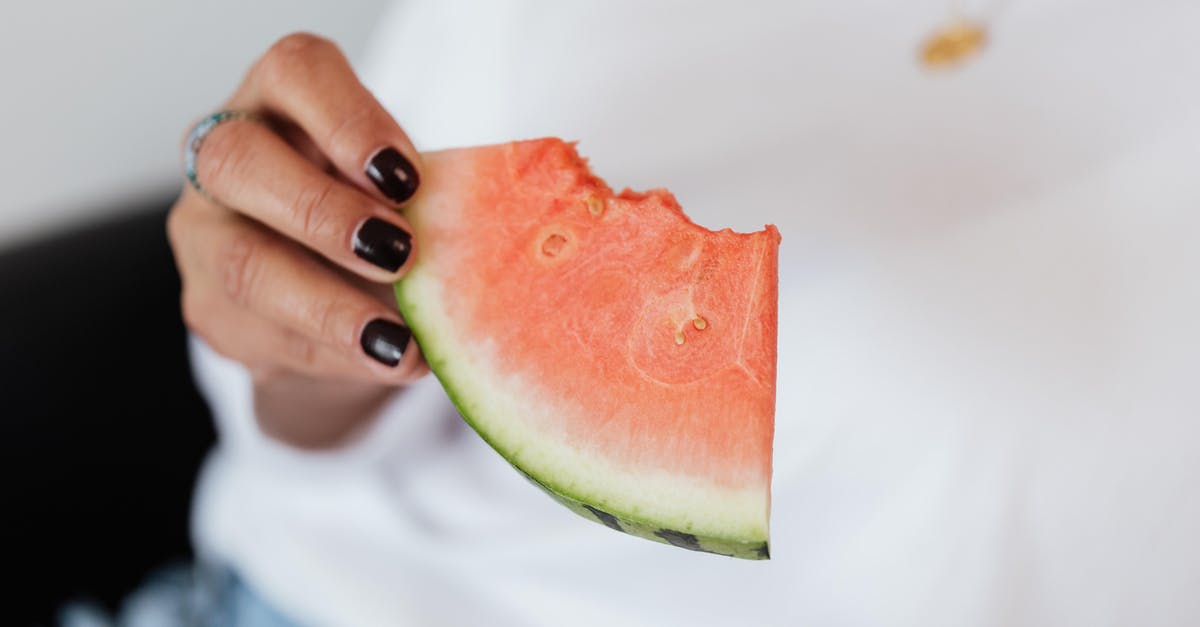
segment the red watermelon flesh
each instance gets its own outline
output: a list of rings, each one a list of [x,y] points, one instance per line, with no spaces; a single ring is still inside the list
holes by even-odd
[[[757,233],[713,232],[691,223],[667,190],[613,193],[568,143],[555,138],[426,153],[423,187],[405,213],[414,228],[418,249],[415,267],[396,287],[398,302],[429,363],[466,420],[517,469],[575,512],[624,532],[687,548],[753,559],[766,558],[775,395],[778,232],[772,225]]]

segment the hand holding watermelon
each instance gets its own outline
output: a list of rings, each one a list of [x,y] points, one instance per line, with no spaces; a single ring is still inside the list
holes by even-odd
[[[168,234],[183,281],[182,307],[189,327],[219,352],[248,366],[255,376],[258,417],[266,432],[294,444],[312,447],[334,443],[351,430],[394,388],[424,374],[427,368],[385,286],[407,272],[415,245],[409,224],[393,209],[414,195],[420,178],[418,154],[400,127],[361,84],[334,43],[311,35],[299,34],[282,38],[254,65],[224,108],[238,115],[216,114],[195,154],[195,188],[186,188],[169,214]]]
[[[751,559],[766,559],[774,419],[778,232],[773,227],[751,234],[709,231],[689,221],[669,191],[615,193],[590,171],[573,146],[555,138],[428,153],[418,173],[418,155],[403,132],[361,84],[332,43],[297,34],[277,42],[250,72],[224,112],[211,117],[189,137],[194,188],[186,190],[172,211],[168,229],[183,278],[185,319],[216,349],[255,371],[258,418],[268,432],[295,444],[313,446],[334,442],[369,414],[391,387],[413,380],[427,369],[407,327],[379,287],[396,281],[396,296],[437,374],[466,420],[517,469],[569,509],[616,530],[685,548]],[[401,216],[392,209],[414,197],[423,175],[422,190]],[[414,256],[414,232],[423,250]],[[262,116],[273,130],[246,115]]]

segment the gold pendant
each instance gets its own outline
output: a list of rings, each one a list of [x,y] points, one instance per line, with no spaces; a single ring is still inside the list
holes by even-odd
[[[987,36],[985,26],[960,19],[935,31],[925,40],[920,51],[920,59],[925,66],[938,69],[956,66],[978,54],[986,43]]]

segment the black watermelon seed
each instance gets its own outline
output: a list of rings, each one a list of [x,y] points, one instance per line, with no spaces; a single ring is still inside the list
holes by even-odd
[[[655,532],[655,535],[663,539],[674,546],[695,551],[705,551],[700,545],[697,537],[691,534],[667,529],[662,529]]]
[[[594,515],[601,522],[608,527],[617,531],[625,533],[625,531],[616,517],[609,513],[598,509],[586,504],[582,504],[584,508],[585,508]]]

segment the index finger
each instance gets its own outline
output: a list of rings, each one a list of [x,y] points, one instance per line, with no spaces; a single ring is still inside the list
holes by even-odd
[[[269,49],[251,72],[244,87],[229,105],[234,108],[264,109],[270,113],[293,121],[306,133],[342,175],[357,186],[394,205],[402,204],[414,195],[420,183],[419,155],[404,131],[358,79],[348,61],[335,44],[326,39],[305,32],[285,36]]]

